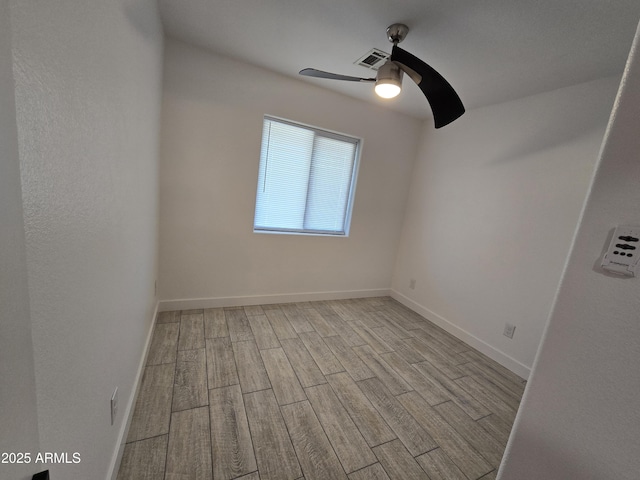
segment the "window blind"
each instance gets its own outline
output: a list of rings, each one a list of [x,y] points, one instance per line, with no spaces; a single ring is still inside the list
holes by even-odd
[[[263,231],[347,235],[354,189],[360,141],[355,138],[266,116],[264,120],[254,222],[254,231]]]

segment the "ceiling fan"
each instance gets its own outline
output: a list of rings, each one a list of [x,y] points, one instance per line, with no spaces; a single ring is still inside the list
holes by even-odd
[[[388,61],[379,68],[376,78],[362,78],[331,73],[311,68],[306,68],[300,71],[299,75],[328,79],[358,82],[375,83],[375,93],[384,98],[392,98],[400,94],[403,73],[407,74],[418,86],[425,96],[431,107],[434,116],[435,128],[440,128],[452,122],[461,116],[465,111],[463,104],[454,89],[438,72],[421,60],[410,53],[398,47],[398,43],[402,42],[409,31],[408,26],[397,23],[387,27],[387,35],[389,40],[393,45],[392,54]]]

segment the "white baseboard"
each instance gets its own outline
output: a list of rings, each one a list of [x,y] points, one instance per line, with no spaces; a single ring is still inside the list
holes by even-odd
[[[281,294],[242,296],[218,297],[186,299],[165,300],[159,301],[159,312],[167,311],[238,306],[258,305],[280,303],[292,303],[296,302],[330,300],[384,296],[388,296],[392,293],[390,289],[369,289],[367,290],[359,290],[305,293]]]
[[[125,420],[122,424],[118,438],[118,449],[114,452],[109,471],[107,476],[107,480],[116,480],[124,451],[129,429],[133,416],[135,404],[138,396],[140,385],[150,346],[152,337],[156,322],[160,302],[156,302],[151,324],[145,343],[142,356],[139,364],[133,386],[132,393],[129,398],[124,413]]]
[[[531,372],[531,368],[523,364],[463,329],[457,326],[434,312],[403,295],[395,290],[391,290],[391,297],[445,330],[502,365],[506,368],[523,378],[527,380]]]

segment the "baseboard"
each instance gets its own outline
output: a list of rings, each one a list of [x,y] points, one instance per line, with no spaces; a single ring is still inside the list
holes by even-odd
[[[126,420],[122,425],[118,438],[118,447],[113,456],[108,474],[106,480],[116,480],[124,451],[129,429],[132,419],[136,402],[138,395],[142,377],[148,354],[159,308],[159,302],[156,302],[151,324],[145,343],[142,356],[139,364],[134,382],[134,388],[124,411],[124,417]]]
[[[289,303],[309,301],[334,300],[356,298],[361,298],[383,296],[388,296],[392,293],[390,289],[370,289],[366,290],[359,290],[305,293],[238,296],[185,299],[167,300],[163,300],[159,302],[159,311],[168,311],[207,308],[256,305],[280,303]]]
[[[502,365],[506,368],[523,378],[528,379],[532,369],[463,329],[457,326],[434,312],[392,289],[391,292],[391,297],[445,330]]]

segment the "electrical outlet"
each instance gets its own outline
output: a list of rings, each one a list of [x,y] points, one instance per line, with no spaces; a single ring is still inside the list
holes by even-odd
[[[117,386],[112,395],[110,404],[111,408],[111,425],[114,425],[118,409],[118,390]]]
[[[415,289],[416,284],[416,280],[414,279],[410,279],[409,286],[409,288],[413,290],[414,289]]]
[[[504,335],[509,338],[513,338],[515,330],[516,327],[514,325],[507,323],[506,323],[504,328],[503,335]]]

